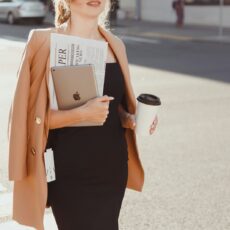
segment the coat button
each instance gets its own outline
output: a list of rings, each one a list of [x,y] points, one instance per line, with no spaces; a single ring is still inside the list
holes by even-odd
[[[36,152],[34,148],[34,147],[31,148],[31,152],[34,156],[36,153]]]
[[[40,117],[36,117],[35,120],[37,124],[41,124],[41,118]]]

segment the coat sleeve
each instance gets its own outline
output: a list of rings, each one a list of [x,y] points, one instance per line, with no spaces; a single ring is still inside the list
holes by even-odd
[[[22,56],[20,65],[17,72],[17,82],[10,108],[9,112],[8,123],[8,128],[7,135],[8,133],[9,152],[8,175],[9,180],[20,180],[27,176],[27,167],[26,163],[27,147],[27,112],[29,96],[30,88],[30,68],[32,57],[32,46],[35,41],[35,31],[36,30],[32,29],[29,34]]]

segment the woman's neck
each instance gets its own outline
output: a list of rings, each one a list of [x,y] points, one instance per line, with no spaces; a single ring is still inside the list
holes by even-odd
[[[85,38],[94,39],[99,39],[99,41],[102,37],[99,30],[98,29],[98,20],[94,19],[86,19],[81,17],[77,15],[72,15],[67,23],[67,26],[68,24],[66,31],[69,35],[73,35]]]

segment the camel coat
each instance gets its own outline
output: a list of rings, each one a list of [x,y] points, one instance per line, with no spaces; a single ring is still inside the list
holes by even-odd
[[[13,194],[13,211],[12,218],[20,224],[31,226],[39,230],[44,230],[44,226],[43,221],[45,209],[50,207],[47,201],[47,186],[44,162],[44,153],[46,146],[49,131],[50,103],[48,87],[50,45],[50,33],[66,33],[62,27],[58,28],[54,28],[33,29],[30,31],[17,74],[18,79],[9,113],[8,133],[9,145],[9,163],[8,168],[9,180],[14,181]],[[121,67],[124,76],[125,84],[125,99],[122,104],[125,109],[130,113],[135,114],[136,110],[136,99],[131,85],[129,68],[125,46],[122,40],[109,31],[99,25],[98,29],[111,47]],[[139,156],[136,139],[135,131],[126,128],[125,135],[128,146],[128,177],[127,188],[137,191],[142,191],[144,180],[144,171]]]

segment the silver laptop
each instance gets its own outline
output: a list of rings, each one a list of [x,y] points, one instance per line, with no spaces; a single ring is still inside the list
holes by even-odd
[[[82,105],[86,102],[91,99],[99,96],[97,83],[95,73],[94,65],[90,64],[80,64],[82,65],[70,66],[61,66],[51,67],[51,72],[53,80],[55,93],[56,95],[58,107],[59,110],[65,110],[72,109],[78,107]],[[82,123],[69,125],[66,127],[73,126],[100,126],[103,124],[99,123],[81,122]]]

